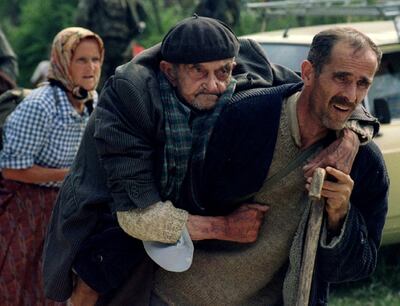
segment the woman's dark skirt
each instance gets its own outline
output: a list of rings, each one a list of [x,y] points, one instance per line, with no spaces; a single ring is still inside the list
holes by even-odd
[[[5,306],[21,306],[64,305],[45,299],[42,281],[42,253],[45,234],[47,226],[58,191],[58,188],[51,188],[1,179],[0,182],[0,305]]]

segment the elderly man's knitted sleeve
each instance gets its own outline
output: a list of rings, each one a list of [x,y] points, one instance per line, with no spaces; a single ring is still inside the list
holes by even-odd
[[[156,203],[147,208],[130,210],[130,211],[117,212],[118,223],[127,234],[143,241],[154,241],[166,243],[176,243],[181,236],[184,227],[188,217],[188,213],[184,210],[175,208],[170,201]]]
[[[372,125],[365,124],[364,125],[362,121],[354,120],[348,120],[345,125],[345,126],[357,134],[361,145],[364,145],[368,143],[373,139],[374,135],[374,126]]]

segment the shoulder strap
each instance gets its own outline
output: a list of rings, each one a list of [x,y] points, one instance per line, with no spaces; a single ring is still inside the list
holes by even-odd
[[[323,146],[327,144],[328,140],[327,138],[323,138],[318,141],[303,151],[294,158],[286,167],[282,168],[276,173],[267,179],[264,184],[264,188],[270,188],[295,169],[299,166],[311,156],[315,151],[318,147]],[[243,202],[252,198],[259,192],[257,191],[238,199],[238,200],[234,202]]]
[[[303,151],[294,158],[286,167],[282,168],[276,173],[270,177],[269,177],[265,183],[268,188],[270,188],[276,184],[279,181],[299,166],[311,156],[315,151],[318,147],[323,146],[327,142],[325,138],[321,139]]]

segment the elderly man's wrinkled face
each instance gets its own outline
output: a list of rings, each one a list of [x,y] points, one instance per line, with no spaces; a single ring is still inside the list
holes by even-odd
[[[227,88],[231,80],[233,67],[236,65],[233,58],[195,64],[173,64],[163,61],[160,64],[161,69],[166,75],[169,80],[177,90],[177,94],[187,103],[197,109],[202,110],[212,109],[216,104],[219,97]]]

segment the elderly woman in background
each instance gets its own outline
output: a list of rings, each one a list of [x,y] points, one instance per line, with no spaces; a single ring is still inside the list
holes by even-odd
[[[3,148],[0,154],[0,165],[2,177],[0,187],[0,305],[50,305],[55,302],[46,301],[42,290],[41,255],[46,228],[59,187],[68,171],[77,151],[90,113],[97,98],[96,87],[98,83],[104,55],[103,43],[99,36],[87,29],[75,27],[65,29],[58,33],[53,41],[50,62],[49,83],[32,91],[20,104],[7,119],[3,132]]]

